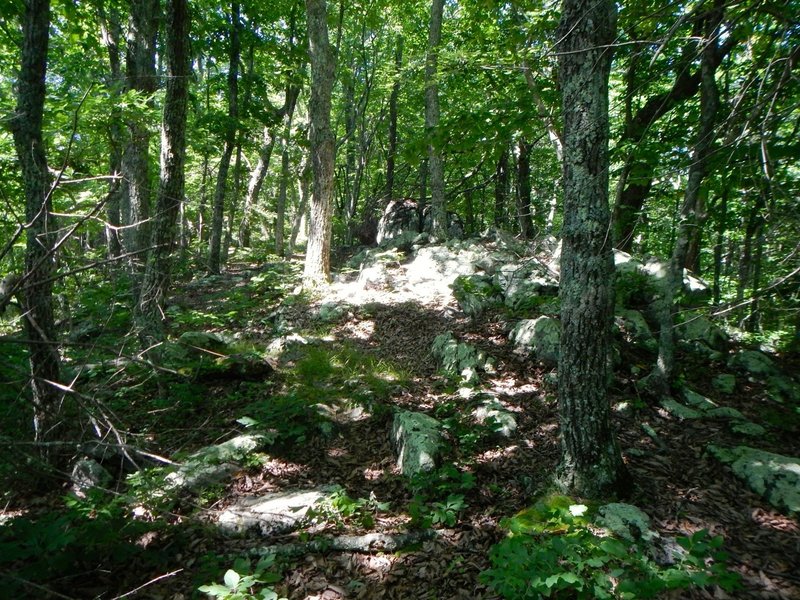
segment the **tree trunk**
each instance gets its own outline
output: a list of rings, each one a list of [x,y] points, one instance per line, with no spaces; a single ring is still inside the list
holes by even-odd
[[[256,166],[251,173],[243,206],[238,238],[241,247],[249,247],[251,243],[251,216],[264,182],[268,170],[275,139],[269,126],[264,126],[263,135]]]
[[[150,162],[149,150],[150,134],[146,125],[136,119],[128,123],[129,139],[122,158],[123,188],[121,200],[121,220],[128,228],[121,238],[126,253],[137,253],[146,248],[150,240],[150,229],[148,220],[150,216]],[[159,6],[159,0],[130,0],[131,14],[127,36],[126,71],[126,87],[150,98],[157,89],[155,61]],[[140,272],[141,254],[134,254],[131,259],[134,272]]]
[[[208,272],[213,273],[219,273],[221,265],[227,257],[221,257],[225,201],[228,171],[236,142],[238,126],[238,79],[240,55],[240,41],[239,34],[241,26],[240,11],[240,4],[237,0],[231,4],[231,22],[229,55],[228,88],[228,120],[225,135],[223,152],[218,169],[213,204],[211,231],[209,243]]]
[[[570,493],[592,499],[623,493],[627,475],[610,423],[610,409],[607,392],[614,299],[614,262],[608,235],[610,216],[608,206],[608,83],[612,52],[606,47],[614,41],[616,12],[611,0],[564,0],[558,33],[559,77],[563,91],[564,137],[564,218],[560,290],[562,327],[558,378],[562,457],[557,474],[558,484]]]
[[[326,0],[306,0],[309,52],[311,63],[311,95],[309,108],[311,161],[314,181],[311,205],[311,218],[304,272],[304,283],[314,285],[328,281],[330,272],[330,247],[332,228],[332,214],[334,186],[335,150],[334,136],[330,123],[332,89],[334,84],[336,59],[333,48],[329,45]]]
[[[530,239],[533,234],[533,228],[531,210],[530,146],[524,138],[520,138],[518,142],[517,171],[517,197],[518,219],[520,234],[523,239]]]
[[[309,189],[311,180],[312,172],[310,164],[308,160],[304,160],[301,167],[299,176],[300,196],[300,200],[299,204],[296,208],[289,244],[289,253],[293,254],[299,232],[307,212],[310,194]]]
[[[207,139],[203,146],[203,159],[200,201],[198,211],[198,240],[201,246],[206,240],[206,225],[208,221],[207,215],[208,197],[208,181],[210,177],[209,171],[210,155],[210,143]],[[205,87],[205,114],[209,114],[210,110],[210,69],[209,62],[206,60]]]
[[[290,169],[290,160],[289,145],[291,141],[291,129],[294,110],[294,104],[293,102],[284,116],[283,123],[281,158],[281,170],[276,210],[275,247],[277,256],[283,256],[285,251],[284,234],[286,215],[286,210],[287,188],[289,183]]]
[[[705,16],[704,47],[701,57],[701,110],[698,134],[691,160],[684,198],[680,211],[678,229],[665,285],[665,292],[660,300],[659,335],[659,350],[656,365],[643,383],[646,389],[657,396],[668,395],[675,368],[675,321],[677,310],[675,299],[683,285],[683,276],[691,231],[697,226],[697,212],[702,183],[708,172],[708,164],[716,134],[716,121],[719,104],[719,95],[715,79],[718,30],[722,17],[721,0],[715,0],[715,7]]]
[[[721,301],[721,281],[723,254],[723,246],[727,229],[727,223],[728,201],[729,189],[726,184],[722,192],[717,218],[717,222],[716,237],[714,249],[713,282],[713,305],[718,306]]]
[[[106,83],[108,87],[111,100],[111,111],[108,130],[109,158],[109,174],[113,177],[121,177],[124,131],[121,112],[117,101],[120,96],[122,76],[120,44],[122,37],[122,29],[117,12],[106,13],[104,3],[100,1],[98,8],[102,40],[107,50],[109,62],[109,75]],[[110,182],[106,203],[106,219],[105,236],[108,258],[119,257],[122,251],[119,232],[120,222],[120,206],[122,187],[119,179],[115,179]]]
[[[388,150],[386,170],[386,201],[387,203],[394,198],[394,186],[397,145],[398,102],[400,91],[400,78],[402,66],[403,42],[402,34],[397,34],[395,52],[395,67],[394,78],[389,101]]]
[[[438,53],[441,40],[444,0],[431,0],[431,11],[425,71],[425,123],[428,151],[428,169],[430,176],[431,200],[431,236],[440,240],[447,238],[447,211],[445,195],[442,150],[438,133],[440,114],[437,79],[438,73]]]
[[[43,115],[46,92],[46,78],[50,17],[50,0],[29,0],[26,4],[22,31],[21,67],[17,84],[17,107],[11,122],[15,147],[22,173],[26,202],[27,239],[25,257],[25,271],[22,282],[22,298],[31,373],[31,393],[35,441],[45,443],[55,437],[63,395],[55,385],[60,380],[60,359],[55,340],[55,327],[53,313],[52,280],[55,270],[54,249],[57,229],[51,203],[51,186],[42,132]],[[40,448],[42,458],[49,461],[51,457],[47,445]]]
[[[138,332],[144,351],[164,340],[162,303],[170,281],[170,262],[176,239],[176,224],[183,200],[185,184],[185,171],[186,130],[190,68],[190,18],[187,0],[168,0],[166,8],[166,46],[167,78],[162,127],[160,165],[160,181],[156,199],[152,239],[136,312]]]
[[[508,184],[509,180],[508,171],[508,153],[507,148],[504,148],[498,160],[495,173],[495,188],[494,225],[499,228],[503,228],[507,220],[505,216],[508,192]]]

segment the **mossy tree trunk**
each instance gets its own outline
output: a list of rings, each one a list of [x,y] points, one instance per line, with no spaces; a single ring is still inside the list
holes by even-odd
[[[619,495],[627,478],[621,455],[610,424],[610,409],[607,391],[614,298],[614,267],[610,231],[610,213],[608,204],[608,83],[612,53],[608,46],[614,40],[616,13],[611,0],[564,0],[558,35],[559,71],[563,92],[564,136],[564,217],[560,291],[562,329],[558,377],[562,456],[557,475],[558,484],[568,492],[581,496],[596,498]]]

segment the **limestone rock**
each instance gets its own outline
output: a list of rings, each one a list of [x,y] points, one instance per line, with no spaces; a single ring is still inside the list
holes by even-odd
[[[261,496],[240,497],[231,505],[219,514],[216,520],[220,529],[226,533],[233,534],[258,533],[264,536],[283,534],[298,527],[308,512],[313,506],[338,490],[338,486],[326,486],[317,488],[294,490],[268,494]]]
[[[735,475],[746,483],[750,489],[761,495],[772,505],[791,514],[800,514],[800,458],[784,456],[745,446],[730,448],[709,445],[708,450],[710,454],[725,464],[729,465]]]
[[[397,457],[397,463],[404,476],[411,477],[418,473],[430,471],[436,467],[444,445],[444,441],[441,432],[441,424],[438,420],[423,413],[407,411],[398,411],[394,417],[390,435]]]
[[[558,362],[560,346],[560,322],[547,316],[543,316],[536,319],[528,319],[520,321],[511,332],[510,338],[514,345],[516,354],[533,354],[536,359],[549,366],[557,366]]]

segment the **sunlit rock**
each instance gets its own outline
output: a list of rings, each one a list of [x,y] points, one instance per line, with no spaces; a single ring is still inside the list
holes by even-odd
[[[516,353],[526,355],[532,354],[536,359],[549,366],[557,366],[560,348],[560,322],[555,319],[545,316],[534,319],[528,319],[520,321],[511,332],[510,337]]]
[[[418,473],[431,471],[436,467],[444,447],[444,440],[441,434],[441,424],[438,420],[423,413],[407,411],[399,411],[394,416],[390,434],[390,438],[394,447],[398,465],[404,476],[411,477]]]

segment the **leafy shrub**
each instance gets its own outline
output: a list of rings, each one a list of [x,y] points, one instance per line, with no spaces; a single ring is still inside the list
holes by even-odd
[[[306,520],[317,523],[321,521],[331,523],[340,528],[349,522],[354,522],[365,528],[372,528],[375,523],[375,515],[380,512],[386,512],[391,504],[384,502],[379,502],[375,494],[371,493],[369,498],[363,498],[353,499],[342,489],[328,496],[309,509],[306,514]]]
[[[490,553],[492,568],[482,573],[481,579],[504,598],[523,599],[553,598],[604,599],[636,599],[653,598],[663,592],[715,584],[730,592],[738,587],[738,575],[727,570],[725,553],[720,550],[723,541],[721,537],[710,537],[707,531],[702,530],[687,538],[678,538],[677,542],[686,551],[673,566],[661,566],[649,557],[643,542],[628,542],[597,533],[587,520],[588,506],[563,503],[564,496],[558,498],[549,504],[541,503],[523,515],[504,522],[511,535],[493,547]]]
[[[251,561],[245,558],[236,559],[232,568],[227,570],[223,577],[223,584],[216,583],[204,585],[198,588],[199,591],[221,600],[287,600],[278,596],[271,585],[281,580],[281,576],[270,570],[274,566],[275,555],[269,554],[261,558],[254,567]]]
[[[414,492],[414,496],[409,506],[409,512],[415,525],[423,528],[435,525],[451,526],[455,525],[459,513],[468,506],[464,493],[475,487],[474,475],[465,471],[460,471],[452,464],[428,473],[424,472],[419,473],[412,478],[410,488]]]

